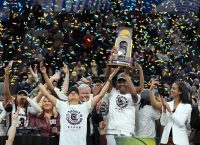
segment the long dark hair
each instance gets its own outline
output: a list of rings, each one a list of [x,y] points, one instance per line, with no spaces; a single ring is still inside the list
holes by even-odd
[[[180,99],[182,103],[186,104],[188,104],[186,103],[191,104],[191,102],[190,93],[188,88],[186,84],[184,83],[186,82],[180,81],[176,81],[175,84],[177,84],[178,88],[181,93],[180,95]]]
[[[28,114],[28,101],[26,101],[24,105],[26,118],[27,118]],[[15,111],[17,111],[17,105],[18,107],[17,99],[18,95],[16,95],[14,103],[15,103]]]

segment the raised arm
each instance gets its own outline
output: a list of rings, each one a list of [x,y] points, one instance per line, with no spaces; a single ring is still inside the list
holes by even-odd
[[[139,93],[144,89],[144,77],[143,70],[140,64],[136,63],[136,65],[139,71],[139,86],[135,87],[136,88],[136,92]]]
[[[10,128],[9,127],[8,136],[8,140],[6,140],[6,144],[4,145],[13,145],[13,142],[16,134],[16,130],[18,115],[18,111],[12,114],[12,124]]]
[[[155,85],[159,83],[158,82],[154,80],[153,80],[150,87],[150,101],[152,106],[157,110],[161,112],[162,112],[162,103],[157,101],[154,94],[154,88],[157,86]]]
[[[3,103],[4,105],[7,104],[8,101],[11,100],[12,100],[12,98],[9,87],[9,77],[11,69],[11,65],[9,65],[3,70],[5,70],[4,85],[4,92],[5,98]]]
[[[38,103],[39,103],[43,96],[44,96],[41,91],[37,86],[36,88],[32,90],[30,94],[29,95],[31,99],[32,97],[34,101]],[[36,93],[34,92],[38,92],[37,96],[33,97],[33,93]],[[46,83],[44,84],[45,88],[47,88],[47,84]]]
[[[42,92],[40,91],[42,90],[40,90],[37,95],[37,96],[34,97],[33,100],[38,103],[40,102],[43,96]],[[45,88],[46,88],[46,87],[45,86]]]
[[[62,90],[61,90],[65,95],[67,93],[69,85],[69,72],[68,67],[64,62],[63,64],[64,68],[63,66],[63,71],[65,75],[64,81],[62,86]]]
[[[54,89],[53,83],[52,85],[53,80],[59,79],[59,75],[58,77],[57,74],[54,74],[49,80],[49,78],[46,72],[46,68],[44,67],[42,63],[40,63],[40,71],[41,71],[47,86],[47,87],[52,93],[56,98],[59,98]]]
[[[33,71],[30,65],[30,71],[32,75],[33,76],[36,83],[40,89],[41,91],[44,95],[44,96],[48,98],[51,103],[55,106],[56,106],[57,99],[47,91],[44,85],[39,82],[37,72],[36,73],[34,72]]]
[[[111,73],[111,69],[113,69],[108,65],[106,65],[105,74],[104,73],[106,80],[108,80]],[[117,51],[115,47],[113,47],[111,51],[110,58],[111,62],[112,61],[117,53]],[[112,92],[111,91],[113,87],[112,82],[111,82],[109,87],[108,92]]]
[[[40,70],[43,76],[49,90],[53,92],[54,91],[54,87],[52,83],[47,74],[46,69],[43,65],[42,61],[40,64]]]
[[[37,114],[41,112],[41,108],[40,107],[37,103],[38,102],[36,102],[32,99],[28,98],[26,99],[27,101],[30,105],[30,107],[28,107],[28,112],[31,114]]]
[[[108,90],[113,78],[117,73],[119,70],[119,66],[118,69],[117,67],[109,77],[106,83],[103,87],[99,94],[94,97],[92,101],[92,107],[95,107],[96,105],[102,98],[106,93]]]
[[[133,102],[136,103],[138,102],[138,97],[135,86],[134,86],[130,77],[128,73],[128,70],[126,70],[125,77],[127,84],[128,89],[132,97]]]
[[[106,65],[105,74],[105,78],[108,79],[110,74],[111,74],[111,67],[108,65]]]

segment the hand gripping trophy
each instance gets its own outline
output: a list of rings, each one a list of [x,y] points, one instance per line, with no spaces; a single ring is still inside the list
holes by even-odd
[[[131,67],[132,59],[131,60],[132,50],[132,28],[124,27],[119,27],[118,30],[118,36],[115,43],[115,50],[112,54],[109,60],[108,66],[109,65],[114,67],[117,66],[127,67],[127,66]]]

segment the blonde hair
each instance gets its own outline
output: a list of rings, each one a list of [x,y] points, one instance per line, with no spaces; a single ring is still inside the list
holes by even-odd
[[[40,107],[42,110],[42,112],[38,114],[38,116],[42,114],[44,112],[43,105],[45,97],[42,97],[39,103],[38,103]],[[59,114],[58,113],[56,110],[56,109],[52,104],[53,110],[52,111],[53,115],[55,118],[58,117]],[[46,97],[46,99],[47,99],[47,98]]]

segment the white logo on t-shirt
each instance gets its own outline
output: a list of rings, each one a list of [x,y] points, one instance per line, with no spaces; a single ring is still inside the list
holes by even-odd
[[[128,101],[126,97],[118,95],[116,98],[116,103],[119,108],[122,109],[126,108],[128,105]]]
[[[109,111],[108,106],[106,102],[102,102],[101,104],[100,111],[102,114],[103,115],[107,115],[108,113],[108,109]]]
[[[26,127],[27,125],[27,118],[25,114],[19,114],[18,117],[19,121],[18,119],[19,123],[19,126],[17,127]]]
[[[68,122],[72,125],[79,125],[82,121],[83,120],[83,116],[79,111],[73,110],[69,110],[67,114],[67,117],[66,118]]]

